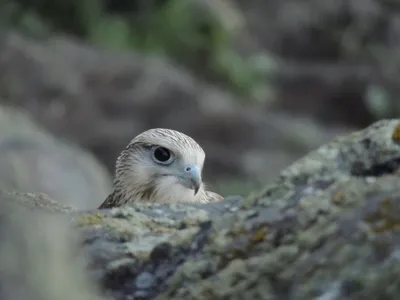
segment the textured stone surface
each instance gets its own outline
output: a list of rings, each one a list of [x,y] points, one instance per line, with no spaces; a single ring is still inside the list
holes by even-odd
[[[84,250],[88,258],[87,269],[91,278],[98,282],[104,293],[118,299],[321,299],[397,299],[400,292],[399,236],[400,222],[400,179],[398,172],[400,153],[400,120],[385,120],[374,124],[364,130],[333,140],[282,171],[279,177],[262,191],[255,192],[245,199],[233,196],[223,202],[203,205],[154,205],[136,204],[129,207],[90,211],[73,211],[66,207],[57,208],[59,218],[66,217],[81,235]]]

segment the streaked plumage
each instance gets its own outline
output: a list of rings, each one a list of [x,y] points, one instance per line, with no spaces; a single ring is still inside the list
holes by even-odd
[[[180,132],[168,129],[158,128],[148,130],[136,136],[122,152],[117,161],[114,182],[114,190],[107,198],[99,208],[107,208],[121,206],[131,202],[141,201],[155,203],[173,203],[180,202],[205,203],[223,200],[223,197],[213,192],[206,190],[201,176],[205,158],[204,150],[194,139]]]

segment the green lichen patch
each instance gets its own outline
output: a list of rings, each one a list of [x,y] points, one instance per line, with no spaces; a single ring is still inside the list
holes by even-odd
[[[392,133],[392,139],[395,143],[400,144],[400,124],[398,125],[394,128],[394,129]]]
[[[85,214],[81,215],[76,218],[76,222],[77,226],[82,226],[80,227],[86,226],[97,225],[101,225],[103,220],[104,220],[104,215],[103,215],[100,213],[97,213],[93,214]]]

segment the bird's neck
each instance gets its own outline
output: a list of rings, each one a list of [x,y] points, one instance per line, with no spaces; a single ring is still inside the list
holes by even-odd
[[[147,180],[144,178],[137,178],[139,177],[129,173],[127,174],[119,174],[118,178],[114,182],[114,193],[113,197],[119,198],[121,204],[136,202],[157,203],[206,203],[206,194],[203,185],[200,188],[197,194],[195,196],[194,191],[172,181],[164,180],[156,182],[151,180]]]

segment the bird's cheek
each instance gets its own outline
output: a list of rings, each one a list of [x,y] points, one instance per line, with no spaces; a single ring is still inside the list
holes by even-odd
[[[181,184],[180,179],[176,177],[172,176],[168,176],[158,183],[157,194],[160,199],[163,199],[162,202],[173,203],[184,201],[190,201],[194,198],[193,190],[189,189]]]

